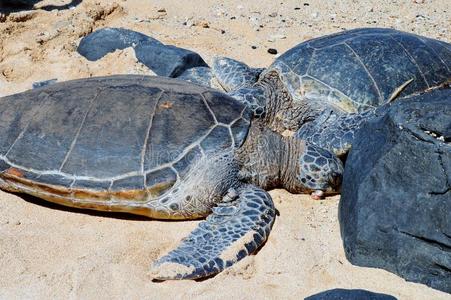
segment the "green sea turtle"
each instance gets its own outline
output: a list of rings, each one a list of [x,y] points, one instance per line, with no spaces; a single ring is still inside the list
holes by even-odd
[[[177,248],[153,263],[152,274],[159,279],[190,279],[204,277],[217,273],[256,250],[267,238],[275,216],[275,210],[270,196],[265,190],[282,187],[293,193],[310,192],[331,193],[337,191],[340,185],[343,168],[340,160],[327,151],[298,139],[282,136],[267,128],[263,121],[252,119],[252,113],[248,107],[224,93],[180,80],[158,77],[131,75],[119,75],[62,82],[5,97],[0,98],[0,187],[4,190],[29,194],[49,201],[68,206],[98,210],[134,213],[158,219],[192,219],[208,216]],[[267,113],[278,108],[276,104],[267,108]]]
[[[233,97],[245,103],[255,110],[257,116],[263,116],[266,106],[279,101],[284,107],[277,116],[270,116],[274,121],[271,127],[280,132],[287,130],[298,131],[297,136],[316,144],[339,155],[345,154],[351,146],[355,130],[381,106],[393,100],[411,96],[448,85],[451,80],[451,45],[445,42],[391,29],[377,28],[362,28],[325,36],[304,42],[287,51],[275,60],[271,66],[264,70],[251,68],[239,61],[222,57],[214,59],[211,69],[198,72],[194,69],[187,70],[180,78],[201,83],[203,78],[205,86],[217,81],[220,86]]]

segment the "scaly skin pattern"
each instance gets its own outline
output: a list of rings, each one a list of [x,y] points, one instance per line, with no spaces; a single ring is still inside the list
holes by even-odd
[[[226,92],[230,92],[238,89],[242,87],[250,86],[256,83],[258,79],[260,74],[264,69],[260,68],[251,68],[247,65],[242,62],[230,58],[224,57],[214,57],[212,69],[215,76],[220,84]]]
[[[255,121],[251,127],[246,141],[242,147],[236,150],[240,170],[238,174],[240,180],[246,182],[252,183],[266,190],[282,187],[293,193],[305,193],[317,191],[321,191],[326,194],[338,192],[341,181],[341,175],[343,172],[343,166],[340,160],[333,154],[313,144],[291,137],[284,137],[265,127],[263,122]]]
[[[194,162],[184,180],[178,182],[167,192],[156,199],[150,200],[146,205],[152,210],[171,219],[189,219],[207,216],[211,212],[211,208],[216,204],[222,201],[222,197],[227,193],[228,189],[239,185],[237,178],[238,169],[238,165],[235,161],[233,151],[227,151],[218,153],[208,153],[197,162]]]
[[[156,261],[152,266],[151,273],[155,279],[194,279],[215,274],[232,265],[243,258],[252,253],[262,245],[268,236],[275,218],[275,210],[272,200],[268,193],[257,187],[249,185],[245,185],[237,188],[238,198],[230,202],[224,202],[214,208],[212,214],[195,229],[188,237],[184,238],[178,247]]]
[[[338,115],[331,111],[326,111],[314,121],[304,124],[296,133],[296,137],[311,143],[329,151],[340,157],[342,157],[348,153],[351,148],[354,138],[354,134],[360,127],[362,123],[369,119],[375,114],[375,110],[370,110],[362,113],[346,114]]]
[[[221,174],[232,174],[239,170],[234,187],[223,179],[230,180],[230,176],[217,176],[207,170],[202,169],[192,174],[189,180],[183,183],[185,189],[202,193],[201,199],[207,199],[204,194],[222,196],[222,201],[212,208],[212,213],[186,238],[181,242],[177,248],[159,259],[152,266],[151,272],[155,279],[194,279],[215,274],[250,254],[261,246],[267,238],[275,216],[274,206],[269,195],[264,189],[283,187],[292,192],[318,191],[330,192],[338,188],[343,170],[341,162],[331,154],[326,155],[327,151],[319,149],[293,138],[285,138],[265,127],[262,122],[255,122],[251,127],[247,138],[242,147],[236,150],[233,163],[228,156],[219,160],[212,170],[221,170]],[[227,193],[219,194],[226,186],[230,187]],[[308,177],[309,181],[303,179]]]
[[[213,88],[217,89],[221,91],[225,91],[219,83],[216,78],[214,73],[213,73],[211,68],[207,67],[195,67],[187,70],[182,73],[177,79],[183,80],[204,86]]]

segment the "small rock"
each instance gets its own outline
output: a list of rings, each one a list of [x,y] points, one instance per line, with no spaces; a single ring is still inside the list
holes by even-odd
[[[270,48],[266,51],[269,53],[274,55],[278,53],[278,51],[277,50],[273,48]]]
[[[294,10],[300,10],[300,7],[295,7]]]
[[[157,10],[157,12],[162,13],[166,13],[166,9],[165,8],[161,8]]]
[[[303,3],[304,6],[309,6],[311,4],[307,3]]]
[[[250,47],[253,49],[257,49],[257,46],[253,45]]]
[[[268,15],[271,17],[277,17],[277,13],[276,12],[274,12]]]
[[[203,20],[196,22],[195,26],[198,26],[204,28],[210,28],[208,21],[204,20]]]
[[[22,222],[19,221],[15,222],[15,225],[21,225],[21,223]]]

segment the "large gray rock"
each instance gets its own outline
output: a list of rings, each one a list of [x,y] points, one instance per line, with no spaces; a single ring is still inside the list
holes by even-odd
[[[430,92],[427,94],[400,101],[366,124],[358,131],[346,165],[339,212],[339,218],[346,255],[350,262],[357,265],[382,268],[395,273],[409,281],[420,282],[437,289],[451,293],[451,89]]]
[[[208,67],[208,66],[199,54],[189,50],[170,45],[163,46],[152,43],[143,43],[135,46],[135,51],[137,59],[158,75],[175,78],[182,74],[186,70],[196,67]]]
[[[78,47],[77,51],[88,60],[93,61],[97,60],[109,53],[112,52],[130,47],[134,47],[143,43],[148,44],[153,44],[162,46],[164,45],[155,39],[135,31],[122,28],[103,28],[93,32],[82,38]]]
[[[206,67],[208,66],[199,54],[189,50],[169,45],[165,45],[153,38],[138,32],[122,28],[103,28],[89,34],[82,39],[77,49],[80,55],[91,61],[95,61],[112,52],[130,47],[134,49],[138,61],[144,64],[156,74],[160,76],[173,77],[177,77],[190,68],[199,67]]]
[[[4,7],[6,13],[13,12],[25,9],[31,9],[38,3],[42,0],[0,0],[0,8],[3,9]],[[73,0],[69,3],[58,5],[52,5],[51,2],[44,6],[40,6],[39,9],[47,10],[48,11],[56,9],[58,10],[67,9],[71,7],[75,7],[83,1],[81,0]],[[57,3],[62,1],[52,1]]]
[[[358,289],[348,290],[350,289],[342,289],[339,288],[335,289],[329,290],[304,298],[304,300],[396,300],[396,298],[390,295],[372,292],[364,290]]]
[[[7,5],[14,6],[32,6],[41,0],[3,0],[1,1],[0,2],[0,7],[5,6],[9,6]]]

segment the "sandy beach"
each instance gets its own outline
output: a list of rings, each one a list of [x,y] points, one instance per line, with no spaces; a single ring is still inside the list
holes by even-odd
[[[30,197],[0,192],[0,299],[157,299],[300,299],[333,288],[360,289],[391,295],[399,299],[450,299],[450,295],[420,284],[410,283],[384,270],[352,266],[345,258],[337,215],[339,195],[318,202],[305,195],[293,195],[281,189],[270,192],[279,213],[268,240],[261,250],[214,277],[200,281],[175,281],[153,282],[148,271],[151,263],[172,248],[195,227],[198,221],[162,222],[129,215],[113,214],[66,208]],[[71,1],[47,0],[38,3],[35,10],[0,14],[0,97],[30,89],[33,82],[56,78],[60,81],[93,76],[117,74],[152,74],[145,66],[138,63],[132,49],[117,51],[91,63],[75,51],[80,39],[91,32],[104,27],[121,27],[142,32],[163,42],[196,51],[209,63],[215,55],[231,57],[245,62],[254,67],[266,67],[276,58],[267,51],[272,47],[280,54],[301,42],[314,37],[359,27],[389,27],[450,42],[451,14],[449,3],[445,0],[429,1],[312,1],[224,1],[220,3],[208,0],[180,1],[148,1],[130,0],[86,0],[74,7],[62,10],[41,10],[49,5],[67,4]]]

